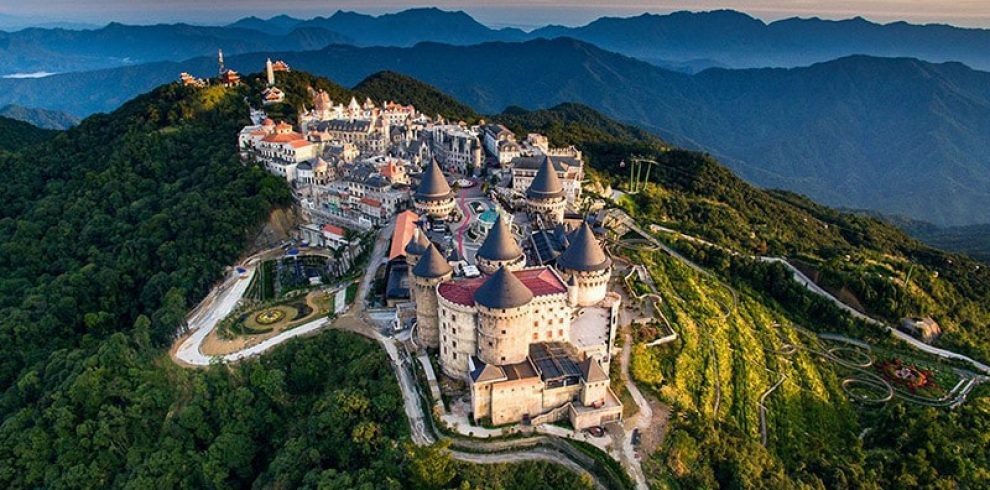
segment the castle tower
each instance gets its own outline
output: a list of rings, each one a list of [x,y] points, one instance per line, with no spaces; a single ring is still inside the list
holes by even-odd
[[[503,216],[499,214],[494,224],[476,254],[477,267],[486,274],[493,274],[503,265],[511,271],[520,270],[525,264],[525,257],[522,250],[514,238]]]
[[[455,207],[454,196],[447,181],[435,159],[426,170],[419,185],[414,194],[414,207],[418,212],[427,214],[436,218],[443,218],[449,215]]]
[[[564,190],[550,157],[546,156],[526,193],[528,211],[532,214],[541,216],[546,225],[562,224],[566,202],[566,198]]]
[[[404,249],[406,261],[410,276],[410,282],[412,282],[411,272],[415,267],[423,254],[427,252],[430,245],[430,242],[421,229],[417,226],[412,237]],[[416,287],[409,288],[411,299],[416,302]]]
[[[266,62],[266,66],[267,82],[268,86],[274,86],[275,82],[274,71],[272,62],[269,57]]]
[[[412,270],[412,283],[415,290],[417,323],[416,330],[416,342],[419,346],[435,349],[439,347],[438,302],[436,289],[438,284],[450,280],[453,274],[453,270],[434,245],[431,242]]]
[[[571,306],[592,306],[604,299],[608,291],[608,284],[611,273],[611,261],[605,254],[593,233],[589,225],[585,222],[571,237],[569,245],[557,259],[557,268],[569,284],[574,284],[577,288],[576,303]]]
[[[529,352],[531,321],[528,306],[533,299],[533,293],[505,266],[501,267],[476,290],[474,298],[478,312],[479,327],[477,341],[479,357],[483,363],[500,365],[524,362]]]

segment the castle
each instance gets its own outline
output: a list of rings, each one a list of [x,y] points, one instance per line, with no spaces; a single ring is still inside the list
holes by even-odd
[[[540,423],[568,419],[577,430],[621,419],[622,405],[609,387],[608,376],[620,302],[619,296],[607,290],[613,266],[586,221],[569,234],[568,246],[554,266],[526,267],[526,258],[507,221],[500,214],[478,250],[474,261],[484,275],[471,278],[455,278],[453,269],[434,244],[417,229],[404,250],[411,273],[411,296],[416,305],[415,343],[438,352],[441,371],[450,378],[468,383],[474,421],[486,420],[496,425],[519,422]],[[527,191],[528,212],[552,223],[561,224],[566,199],[555,169],[547,158]],[[415,196],[419,211],[440,216],[453,204],[442,174],[434,162],[428,170]]]

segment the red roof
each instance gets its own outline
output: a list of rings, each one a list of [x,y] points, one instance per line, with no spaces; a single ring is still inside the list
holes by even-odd
[[[547,267],[542,267],[520,271],[514,271],[513,274],[533,293],[534,297],[556,294],[566,293],[566,287],[559,277]],[[439,285],[438,293],[446,299],[454,303],[466,306],[471,306],[475,305],[474,296],[477,289],[487,280],[488,276],[446,282]]]
[[[296,140],[289,142],[289,146],[290,145],[295,148],[300,148],[305,147],[310,145],[312,144],[308,141],[304,140]]]
[[[368,206],[375,207],[379,207],[381,206],[381,202],[377,200],[365,197],[360,200],[360,203]]]
[[[397,257],[405,255],[405,248],[413,236],[414,231],[416,227],[415,223],[419,218],[417,214],[409,209],[401,213],[397,216],[395,228],[393,232],[389,255],[389,260],[393,260]]]
[[[305,138],[299,133],[295,132],[290,132],[286,133],[275,133],[271,134],[264,138],[264,142],[279,143],[288,143],[298,141],[306,142]]]
[[[346,231],[342,228],[334,225],[328,224],[324,224],[321,231],[328,233],[337,235],[344,238]]]

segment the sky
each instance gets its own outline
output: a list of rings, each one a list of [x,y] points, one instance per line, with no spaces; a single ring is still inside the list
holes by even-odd
[[[435,6],[449,10],[464,10],[483,23],[495,27],[510,26],[532,28],[548,24],[581,25],[601,16],[633,16],[644,12],[663,13],[679,10],[709,10],[727,8],[743,11],[767,21],[796,16],[839,19],[859,16],[878,22],[902,20],[914,23],[944,23],[961,26],[990,28],[990,0],[653,0],[612,0],[608,2],[581,0],[550,1],[544,0],[482,0],[470,1],[436,0],[428,4],[407,0],[155,0],[47,0],[40,2],[28,2],[21,0],[0,0],[0,16],[12,16],[35,22],[77,22],[101,24],[111,21],[146,24],[158,22],[225,23],[247,15],[269,16],[283,13],[305,17],[328,15],[339,9],[376,14],[423,6]]]

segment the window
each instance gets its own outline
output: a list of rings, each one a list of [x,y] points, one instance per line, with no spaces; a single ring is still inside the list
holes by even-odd
[[[507,333],[506,330],[502,329],[504,330],[501,330],[501,334],[504,335]]]
[[[534,332],[533,335],[533,339],[534,341],[538,340],[538,333]]]
[[[559,329],[558,331],[558,335],[559,337],[563,337],[564,333],[563,334],[563,329]]]

